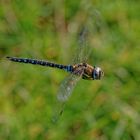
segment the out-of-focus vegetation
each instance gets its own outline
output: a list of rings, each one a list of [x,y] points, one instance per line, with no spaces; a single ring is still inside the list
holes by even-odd
[[[47,140],[139,140],[140,138],[140,52],[140,17],[139,12],[140,1],[136,0],[118,0],[114,1],[108,0],[73,0],[69,1],[55,0],[1,0],[0,3],[0,87],[0,140],[28,140],[26,139]],[[51,117],[55,108],[55,100],[60,84],[68,74],[60,70],[49,68],[10,62],[4,59],[5,56],[12,56],[32,58],[44,59],[63,64],[71,64],[74,56],[74,52],[78,46],[77,39],[77,34],[79,30],[84,24],[91,32],[88,46],[91,50],[91,54],[88,60],[88,63],[99,66],[104,70],[105,74],[104,78],[100,81],[92,81],[80,80],[73,92],[73,93],[66,105],[64,112],[57,123],[51,123]]]

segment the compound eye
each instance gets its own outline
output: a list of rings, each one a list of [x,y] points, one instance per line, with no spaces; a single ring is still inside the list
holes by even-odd
[[[95,77],[98,77],[98,74],[96,70],[95,73]]]
[[[97,67],[94,67],[93,73],[92,77],[93,75],[93,79],[99,80],[100,78],[101,80],[102,72],[101,68]]]
[[[95,68],[93,71],[93,79],[98,79],[98,74]]]

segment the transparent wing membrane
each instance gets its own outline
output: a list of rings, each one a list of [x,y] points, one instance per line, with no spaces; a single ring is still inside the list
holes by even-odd
[[[74,57],[73,62],[74,64],[84,62],[86,62],[88,58],[91,51],[88,46],[89,45],[88,40],[88,36],[89,32],[87,27],[86,26],[82,26],[79,30],[79,31],[77,35],[77,46]]]
[[[67,100],[68,100],[71,95],[74,88],[76,84],[81,78],[82,75],[84,71],[84,67],[81,67],[75,71],[67,77],[66,78],[61,84],[58,92],[57,97],[56,110],[54,115],[53,116],[53,120],[57,121],[62,114]],[[77,46],[74,57],[73,62],[74,64],[84,62],[86,62],[91,50],[88,47],[88,40],[87,42],[88,34],[88,29],[85,27],[87,26],[83,26],[80,30],[77,36]]]
[[[84,68],[80,68],[78,69],[71,74],[64,80],[60,86],[60,88],[58,94],[58,99],[61,100],[67,100],[71,93],[73,89],[77,82],[77,78],[78,80],[80,76],[79,77],[75,76],[75,74],[80,75],[82,75]],[[78,35],[78,44],[79,44],[77,48],[77,52],[76,50],[75,55],[73,62],[76,63],[80,63],[86,61],[88,57],[89,53],[87,45],[87,43],[86,39],[88,35],[88,31],[86,27],[82,27]]]
[[[57,99],[61,102],[64,102],[68,100],[68,98],[71,94],[73,90],[73,89],[75,86],[79,78],[79,77],[73,74],[72,74],[66,78],[60,86],[58,93]]]
[[[80,68],[75,71],[73,72],[75,73],[71,74],[67,77],[66,77],[60,86],[57,96],[56,106],[54,115],[53,116],[53,122],[56,122],[62,114],[67,100],[68,100],[71,95],[74,88],[76,84],[81,78],[82,75],[84,71],[84,67],[78,67]]]
[[[52,120],[53,118],[53,122],[56,122],[62,114],[65,106],[66,102],[70,96],[76,84],[80,79],[80,77],[73,74],[70,74],[67,78],[66,77],[60,86],[57,96],[57,99],[54,112],[53,116]]]
[[[82,75],[84,71],[84,67],[79,67],[78,69],[71,74],[64,80],[60,86],[58,93],[57,99],[61,102],[63,102],[67,101],[71,94],[77,82],[78,82]]]

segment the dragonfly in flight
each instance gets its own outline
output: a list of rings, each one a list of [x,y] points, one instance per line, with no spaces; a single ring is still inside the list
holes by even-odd
[[[63,107],[71,94],[77,82],[80,78],[87,80],[99,80],[103,77],[104,73],[102,69],[99,67],[94,66],[87,64],[89,63],[82,62],[85,60],[83,60],[86,55],[84,51],[85,51],[85,46],[82,44],[84,40],[85,34],[85,32],[82,32],[80,35],[80,40],[82,45],[81,46],[78,50],[79,56],[77,54],[76,57],[74,64],[75,63],[75,64],[71,65],[66,65],[58,64],[48,61],[40,60],[36,59],[24,58],[13,57],[7,56],[6,58],[11,61],[16,62],[30,64],[44,66],[48,67],[57,68],[65,71],[70,73],[70,75],[64,80],[60,86],[58,93],[57,99],[62,103],[61,107],[62,109],[59,110],[59,114],[62,114],[63,110],[63,108]],[[77,60],[77,63],[76,64],[75,61],[76,62]]]
[[[20,58],[7,56],[8,57],[5,57],[11,61],[22,63],[26,63],[31,64],[44,66],[56,68],[64,70],[78,76],[80,76],[83,78],[81,79],[92,80],[100,80],[103,75],[103,72],[101,68],[99,67],[94,66],[94,67],[86,63],[80,63],[73,65],[66,65],[58,64],[47,61],[40,60],[34,59],[24,58]]]

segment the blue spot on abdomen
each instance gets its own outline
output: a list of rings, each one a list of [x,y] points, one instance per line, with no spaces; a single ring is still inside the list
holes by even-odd
[[[72,67],[73,66],[69,65],[66,67],[66,71],[71,72],[72,72]]]

